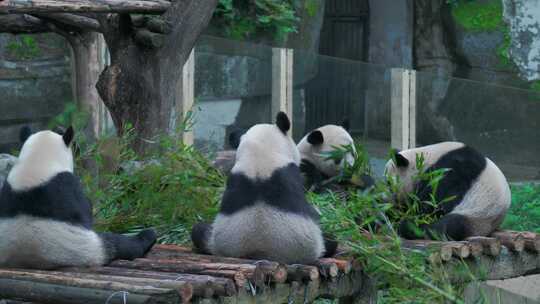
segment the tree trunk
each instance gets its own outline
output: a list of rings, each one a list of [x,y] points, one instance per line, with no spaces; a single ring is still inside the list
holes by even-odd
[[[89,114],[88,124],[85,131],[87,138],[94,141],[101,133],[101,128],[100,105],[102,101],[95,87],[100,74],[104,67],[100,60],[101,54],[101,49],[100,40],[102,39],[101,34],[93,32],[83,32],[68,39],[71,45],[72,55],[72,74],[74,94],[78,107]]]
[[[100,19],[111,55],[111,65],[104,70],[99,79],[97,86],[99,92],[111,115],[118,132],[122,134],[128,124],[135,129],[134,149],[141,154],[150,148],[156,135],[174,132],[177,120],[184,119],[174,109],[182,100],[182,69],[199,35],[207,25],[217,4],[217,0],[185,0],[175,2],[163,16],[165,34],[149,32],[143,33],[133,27],[131,17],[127,15],[116,15]],[[142,40],[141,35],[152,38]]]

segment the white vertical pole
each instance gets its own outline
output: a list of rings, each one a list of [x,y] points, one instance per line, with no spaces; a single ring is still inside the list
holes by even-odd
[[[410,70],[399,68],[391,69],[391,147],[396,149],[403,150],[409,149],[416,146],[416,72]]]
[[[194,103],[194,73],[195,65],[194,50],[192,50],[186,62],[183,67],[182,74],[182,96],[180,104],[176,112],[181,115],[181,119],[185,119],[187,116],[189,111],[191,111]],[[189,145],[193,145],[194,141],[193,129],[187,132],[183,132],[182,137],[184,144]]]
[[[272,120],[280,110],[284,112],[289,116],[292,124],[293,114],[293,58],[294,54],[292,49],[278,48],[273,48],[272,53],[272,93],[271,110]],[[291,128],[290,134],[292,134],[292,126]]]
[[[415,70],[409,70],[409,113],[408,111],[409,117],[409,148],[416,148],[416,118],[417,114],[416,109],[417,109],[416,86],[416,75],[417,75]]]

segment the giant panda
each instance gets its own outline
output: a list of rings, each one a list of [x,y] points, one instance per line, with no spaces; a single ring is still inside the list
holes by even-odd
[[[111,233],[97,233],[92,230],[93,217],[91,204],[84,194],[79,180],[74,174],[74,162],[70,145],[74,136],[74,129],[70,127],[61,135],[51,131],[42,131],[31,135],[25,127],[20,134],[23,143],[18,160],[10,172],[0,194],[0,230],[3,234],[0,238],[0,267],[47,269],[76,266],[97,266],[106,264],[115,259],[132,259],[144,256],[156,241],[156,233],[151,229],[142,231],[138,235],[130,237]]]
[[[297,145],[301,158],[301,170],[305,178],[307,188],[314,186],[318,186],[323,182],[339,175],[343,170],[346,165],[353,166],[356,152],[353,139],[348,131],[349,122],[345,120],[341,125],[328,124],[313,130],[303,137]],[[341,160],[328,158],[328,154],[338,148],[349,145],[352,147],[352,152],[347,152]],[[362,188],[368,188],[374,184],[374,180],[369,176],[364,174],[361,178]]]
[[[290,128],[290,122],[286,114],[279,112],[275,124],[259,124],[252,127],[241,137],[237,149],[235,164],[230,173],[222,200],[219,213],[212,224],[199,223],[192,228],[192,241],[199,252],[223,256],[273,260],[285,263],[312,263],[321,257],[333,255],[338,245],[332,241],[325,241],[319,225],[319,214],[306,200],[303,188],[303,181],[299,168],[300,156],[294,141],[286,134]]]
[[[409,194],[415,194],[421,202],[430,200],[433,190],[428,182],[414,180],[418,172],[417,165],[417,155],[422,155],[424,160],[424,170],[431,171],[441,169],[446,170],[436,189],[435,196],[436,202],[443,202],[435,208],[428,204],[422,204],[421,213],[434,213],[439,219],[434,224],[421,226],[419,232],[409,221],[402,221],[397,232],[405,238],[411,239],[420,238],[429,238],[433,239],[446,238],[459,241],[471,236],[487,236],[500,226],[511,203],[511,197],[509,185],[501,170],[490,160],[471,147],[459,142],[443,142],[437,144],[396,152],[386,166],[386,173],[389,178],[399,178],[400,192],[398,196],[404,199]]]

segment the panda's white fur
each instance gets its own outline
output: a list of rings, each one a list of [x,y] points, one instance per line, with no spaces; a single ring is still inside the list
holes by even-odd
[[[511,202],[511,190],[505,177],[498,167],[489,159],[486,158],[487,164],[485,169],[474,184],[472,188],[468,191],[463,200],[451,213],[456,214],[460,214],[470,218],[474,230],[478,236],[485,236],[491,233],[501,225],[510,206]],[[481,205],[477,202],[483,202]]]
[[[65,266],[97,266],[105,264],[107,259],[104,243],[94,231],[58,221],[53,221],[29,216],[21,215],[14,218],[0,221],[0,230],[3,236],[0,240],[0,263],[3,267],[52,269]]]
[[[450,211],[443,216],[440,221],[433,226],[439,228],[445,220],[454,217],[448,224],[450,233],[456,223],[468,226],[464,236],[487,236],[499,227],[511,203],[511,195],[508,183],[503,173],[492,161],[486,158],[473,149],[459,142],[444,142],[436,144],[402,151],[395,155],[402,160],[399,166],[395,162],[400,163],[399,159],[389,161],[386,165],[386,174],[390,177],[398,177],[401,185],[400,198],[405,198],[406,194],[416,192],[417,182],[413,179],[418,173],[416,162],[417,155],[423,155],[425,169],[435,168],[436,169],[445,168],[449,170],[439,185],[439,190],[450,193],[462,176],[455,174],[462,174],[464,179],[471,178],[468,186],[454,192],[461,198]],[[444,183],[449,173],[456,182],[456,183]],[[455,219],[463,216],[459,221]],[[472,175],[467,177],[468,173]]]
[[[35,187],[40,185],[62,172],[69,172],[73,173],[73,156],[70,147],[64,144],[62,136],[51,131],[47,130],[38,132],[29,137],[26,141],[21,151],[17,162],[10,172],[7,180],[10,184],[13,190],[18,191]]]
[[[293,140],[289,137],[283,134],[276,125],[268,124],[258,124],[249,129],[241,138],[240,145],[237,147],[235,164],[230,173],[241,173],[253,179],[257,178],[262,179],[269,178],[276,169],[284,167],[291,163],[299,165],[300,161],[300,155]]]
[[[340,147],[348,145],[352,145],[354,153],[357,153],[354,149],[354,141],[353,139],[344,127],[330,124],[318,128],[312,131],[301,139],[297,146],[303,161],[308,161],[314,165],[319,170],[329,177],[337,176],[346,163],[353,166],[354,160],[354,155],[347,153],[342,161],[336,164],[332,159],[327,159],[328,153],[334,151],[336,147]],[[317,131],[321,133],[323,141],[324,142],[315,144],[310,143],[309,137],[312,133]]]
[[[318,221],[319,214],[305,199],[301,175],[298,166],[300,162],[300,155],[294,142],[287,134],[289,122],[285,114],[279,113],[276,125],[264,124],[255,125],[242,136],[236,154],[236,162],[231,172],[223,198],[220,211],[212,225],[198,224],[193,228],[192,237],[194,244],[200,251],[217,255],[258,259],[268,259],[286,263],[311,263],[326,253],[331,254],[336,248],[326,249],[327,245],[333,246],[334,244],[325,243]]]
[[[28,138],[21,138],[24,142],[17,162],[10,172],[7,179],[0,192],[0,230],[2,234],[0,241],[0,267],[17,267],[45,269],[74,266],[97,266],[105,264],[116,258],[130,259],[143,256],[155,241],[155,233],[151,230],[146,230],[134,237],[105,233],[98,234],[92,230],[92,207],[82,190],[79,180],[73,173],[73,157],[70,146],[74,133],[70,127],[63,135],[48,131],[42,131],[31,135],[29,129],[23,129]]]
[[[262,202],[232,215],[219,214],[214,221],[209,246],[210,251],[216,255],[236,257],[249,257],[255,259],[265,259],[279,261],[286,263],[311,263],[323,255],[325,251],[324,242],[320,228],[313,220],[291,213],[286,213],[268,206]]]

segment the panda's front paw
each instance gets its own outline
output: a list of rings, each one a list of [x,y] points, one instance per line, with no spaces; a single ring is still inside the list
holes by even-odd
[[[408,220],[402,220],[399,224],[398,231],[398,235],[406,239],[414,240],[415,239],[423,239],[425,236],[424,230],[413,223],[412,221]]]

